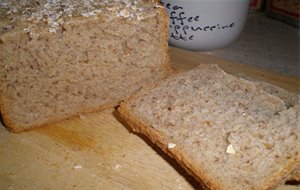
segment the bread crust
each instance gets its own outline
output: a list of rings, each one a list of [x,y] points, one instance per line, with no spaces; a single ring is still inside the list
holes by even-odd
[[[298,164],[295,168],[290,174],[287,178],[286,181],[293,181],[300,182],[300,164]]]

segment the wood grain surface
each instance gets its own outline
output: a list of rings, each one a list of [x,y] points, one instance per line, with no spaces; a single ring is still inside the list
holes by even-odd
[[[172,159],[166,155],[143,137],[133,133],[119,117],[113,108],[103,111],[74,117],[33,131],[17,134],[10,133],[0,124],[0,190],[14,190],[24,189],[28,190],[85,189],[116,189],[123,190],[132,189],[136,190],[143,189],[171,189],[186,190],[201,189],[201,185],[190,176]],[[171,62],[174,69],[178,72],[193,68],[200,63],[218,63],[225,71],[235,74],[244,73],[252,77],[270,82],[293,92],[300,93],[299,79],[290,77],[244,65],[227,61],[204,54],[170,48]],[[293,190],[300,189],[300,186],[288,185],[282,185],[277,189],[284,190]]]

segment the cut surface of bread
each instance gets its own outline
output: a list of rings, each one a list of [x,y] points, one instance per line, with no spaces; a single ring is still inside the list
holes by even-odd
[[[141,88],[144,84],[154,82],[167,76],[170,69],[168,63],[168,17],[163,7],[153,0],[139,0],[81,1],[77,0],[69,1],[62,0],[58,1],[43,0],[39,1],[32,0],[12,1],[0,1],[0,106],[4,123],[11,131],[23,131],[65,118],[79,113],[94,111],[110,106],[115,106],[123,98]]]
[[[242,75],[240,76],[255,83],[256,86],[266,92],[282,99],[286,106],[287,107],[292,106],[292,107],[296,105],[299,100],[299,95],[294,94],[276,86],[266,82],[254,79],[244,75]],[[299,166],[296,167],[287,178],[286,181],[300,181],[300,164],[299,162]]]
[[[293,105],[287,104],[282,99],[267,92],[250,81],[233,76],[224,72],[218,66],[202,64],[197,68],[171,77],[153,86],[143,89],[123,102],[118,109],[122,118],[137,132],[145,135],[172,157],[176,159],[186,170],[204,184],[207,189],[230,190],[270,189],[274,188],[284,180],[300,161],[299,154],[300,145],[299,140],[300,136],[299,113],[299,98]]]

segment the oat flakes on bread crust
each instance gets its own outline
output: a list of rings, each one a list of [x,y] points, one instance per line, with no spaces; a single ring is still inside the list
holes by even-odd
[[[0,5],[0,110],[4,124],[10,131],[19,132],[43,126],[53,122],[80,114],[115,106],[123,99],[139,89],[144,85],[161,79],[169,75],[170,70],[168,51],[168,17],[165,9],[155,0],[96,0],[90,1],[70,0],[1,0]]]
[[[235,77],[224,72],[216,66],[202,65],[195,69],[172,77],[160,83],[154,87],[142,90],[123,102],[118,109],[121,115],[135,131],[144,134],[167,153],[174,158],[190,173],[203,183],[209,189],[271,189],[279,185],[296,166],[299,161],[299,141],[300,131],[298,123],[299,115],[299,103],[293,107],[287,107],[284,101],[277,97],[272,95],[257,87],[254,83]],[[173,149],[168,148],[169,143],[177,144]],[[225,152],[230,145],[235,151]]]

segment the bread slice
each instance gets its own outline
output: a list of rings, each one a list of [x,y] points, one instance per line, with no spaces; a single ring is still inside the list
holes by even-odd
[[[269,189],[274,188],[284,180],[300,161],[299,152],[300,148],[299,139],[300,135],[299,114],[299,98],[296,104],[287,106],[282,99],[270,94],[258,87],[253,82],[233,76],[224,72],[218,66],[202,64],[197,68],[171,77],[156,85],[143,89],[126,100],[118,108],[119,113],[134,131],[145,135],[172,157],[176,159],[187,171],[201,181],[206,189],[225,190],[232,190]]]
[[[119,101],[139,89],[145,84],[159,80],[167,76],[170,70],[168,62],[168,17],[163,7],[156,0],[116,0],[104,1],[100,0],[88,1],[74,0],[70,1],[28,0],[13,1],[5,0],[0,2],[0,101],[1,113],[5,124],[10,130],[18,132],[40,126],[81,113],[93,111],[117,105]]]

